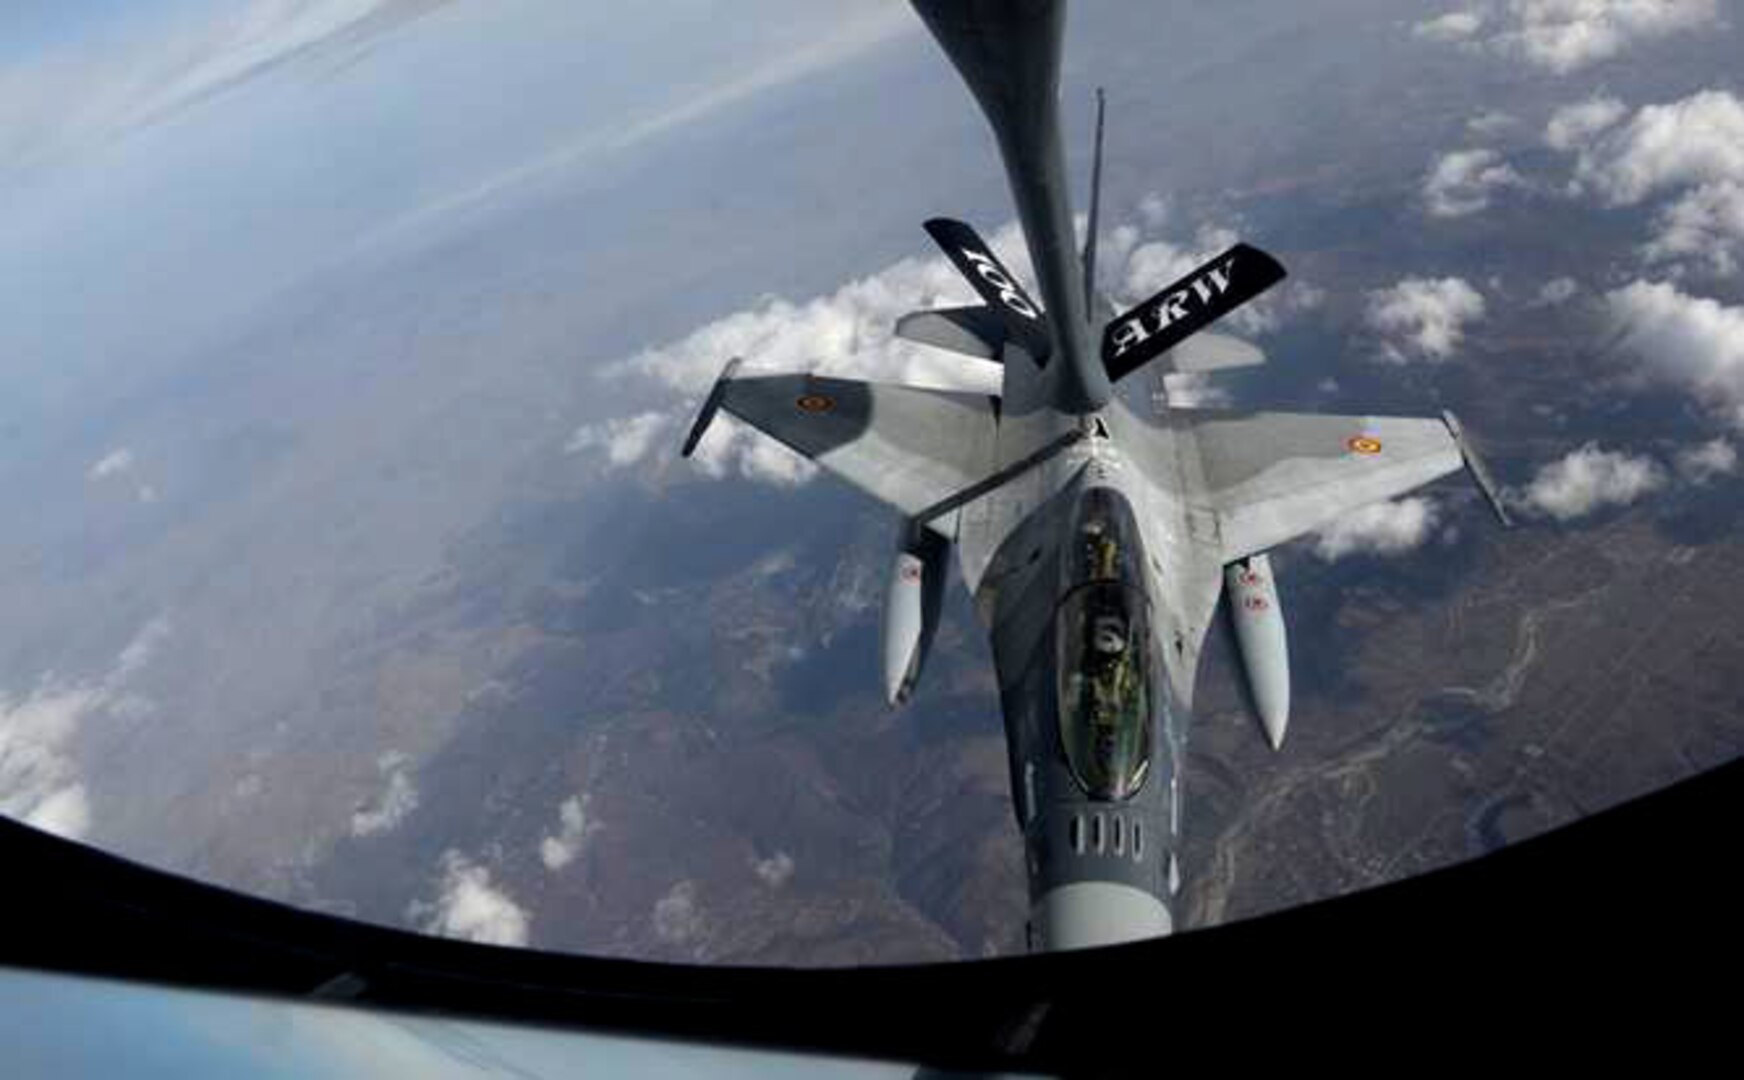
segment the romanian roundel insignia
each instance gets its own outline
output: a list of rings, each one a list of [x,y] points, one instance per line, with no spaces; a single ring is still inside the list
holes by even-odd
[[[831,411],[835,406],[835,400],[827,395],[819,393],[809,393],[799,397],[796,402],[797,407],[802,411],[814,414],[819,414]]]
[[[1244,600],[1244,605],[1249,611],[1260,612],[1266,610],[1269,606],[1266,600],[1260,596],[1249,596]]]
[[[1367,436],[1354,436],[1347,441],[1347,448],[1354,453],[1365,455],[1375,455],[1380,453],[1382,449],[1382,443],[1377,439]]]

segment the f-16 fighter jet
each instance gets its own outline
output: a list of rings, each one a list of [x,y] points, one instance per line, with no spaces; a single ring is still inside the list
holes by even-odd
[[[1160,405],[1137,373],[1207,371],[1260,362],[1258,349],[1203,328],[1282,280],[1285,269],[1261,250],[1239,243],[1131,310],[1116,314],[1094,284],[1102,131],[1100,109],[1086,248],[1076,251],[1057,113],[1064,0],[914,0],[917,10],[980,104],[999,146],[1040,295],[1032,296],[967,224],[937,218],[924,227],[981,298],[981,304],[905,315],[896,330],[904,338],[1002,364],[1002,392],[992,396],[797,374],[741,375],[734,359],[711,390],[684,445],[687,456],[722,408],[898,510],[905,522],[889,589],[883,642],[885,690],[894,705],[912,693],[937,622],[951,555],[991,636],[1006,732],[1014,810],[1027,847],[1031,949],[1072,949],[1171,933],[1171,900],[1180,887],[1181,765],[1202,645],[1226,588],[1252,698],[1272,744],[1284,738],[1290,689],[1284,625],[1265,552],[1371,502],[1388,499],[1467,466],[1500,515],[1494,488],[1450,414],[1429,418],[1230,411]]]

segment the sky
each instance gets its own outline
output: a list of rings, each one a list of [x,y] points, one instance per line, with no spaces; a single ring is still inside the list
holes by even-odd
[[[677,2],[627,10],[525,2],[487,5],[390,0],[257,0],[245,5],[172,4],[91,12],[70,4],[24,16],[36,48],[17,52],[0,65],[0,281],[0,364],[21,387],[63,401],[72,384],[116,378],[221,327],[288,287],[348,262],[363,250],[529,183],[576,180],[602,159],[620,158],[732,103],[912,29],[885,5],[851,4],[824,15],[799,4],[774,4],[701,35],[707,4]],[[676,75],[653,82],[638,76],[649,55],[659,55]],[[550,42],[586,47],[585,79],[577,86],[575,53]],[[427,65],[443,66],[439,82],[412,78]],[[785,28],[775,35],[750,32],[762,24]]]

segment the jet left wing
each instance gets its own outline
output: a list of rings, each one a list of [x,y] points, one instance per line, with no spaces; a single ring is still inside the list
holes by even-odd
[[[1181,409],[1170,411],[1188,423],[1198,444],[1206,506],[1217,519],[1223,560],[1227,563],[1268,549],[1326,525],[1342,515],[1367,504],[1393,498],[1460,469],[1466,463],[1459,440],[1443,419]]]
[[[725,410],[910,517],[977,483],[994,470],[995,399],[986,395],[881,384],[803,374],[735,377],[736,364],[729,366],[710,395],[685,446],[688,456],[718,408]],[[953,529],[953,515],[928,523],[948,535]]]

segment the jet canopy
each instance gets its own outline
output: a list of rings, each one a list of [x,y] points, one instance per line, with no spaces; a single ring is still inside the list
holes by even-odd
[[[1066,591],[1056,616],[1060,736],[1070,770],[1087,795],[1100,800],[1127,799],[1141,788],[1150,769],[1153,741],[1153,692],[1160,682],[1154,669],[1149,604],[1142,577],[1144,558],[1137,527],[1125,499],[1109,488],[1086,490],[1077,508],[1067,552]]]

